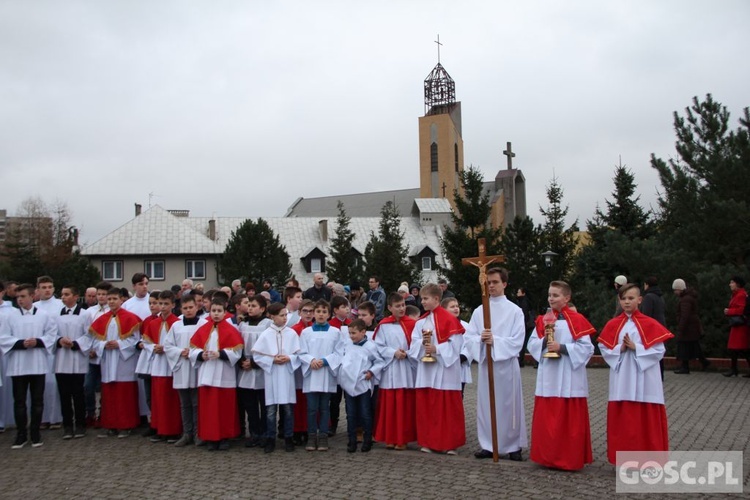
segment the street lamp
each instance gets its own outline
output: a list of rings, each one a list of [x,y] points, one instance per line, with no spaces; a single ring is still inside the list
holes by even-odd
[[[549,250],[542,253],[541,256],[543,256],[546,267],[549,268],[551,267],[555,258],[559,256],[559,254],[554,252],[550,250]]]

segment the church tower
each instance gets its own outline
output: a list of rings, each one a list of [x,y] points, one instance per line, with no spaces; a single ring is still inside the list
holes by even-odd
[[[461,117],[461,103],[455,100],[455,83],[439,61],[424,81],[425,115],[419,118],[420,189],[420,198],[447,198],[454,209],[453,190],[460,187],[459,174],[464,169],[463,147]]]

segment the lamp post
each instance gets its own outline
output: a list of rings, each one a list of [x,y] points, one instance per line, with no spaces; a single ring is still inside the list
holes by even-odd
[[[559,256],[559,254],[554,252],[550,250],[544,251],[546,252],[541,253],[541,255],[544,259],[545,266],[548,268],[551,268],[555,259],[555,258]]]

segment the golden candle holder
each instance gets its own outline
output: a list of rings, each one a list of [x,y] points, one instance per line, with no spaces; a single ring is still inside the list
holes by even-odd
[[[422,342],[425,347],[429,347],[432,343],[432,329],[423,329],[422,332],[423,339]],[[427,354],[421,358],[421,361],[425,363],[432,363],[436,361],[436,360],[431,354]]]
[[[552,324],[545,324],[545,334],[547,341],[547,345],[555,341],[554,330],[555,330],[554,323]],[[543,356],[545,358],[559,358],[561,357],[560,353],[547,351]]]

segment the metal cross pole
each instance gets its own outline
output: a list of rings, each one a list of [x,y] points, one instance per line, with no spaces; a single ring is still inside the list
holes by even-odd
[[[479,282],[482,292],[483,322],[484,329],[491,329],[491,322],[489,304],[489,296],[486,284],[487,279],[486,274],[487,266],[494,263],[500,263],[505,261],[505,257],[500,255],[492,256],[486,256],[486,245],[484,238],[478,239],[478,257],[466,258],[461,259],[464,266],[471,265],[476,266],[479,270]],[[492,346],[486,343],[486,355],[490,409],[493,461],[498,463],[498,448],[497,423],[494,382],[494,368],[492,358]]]

